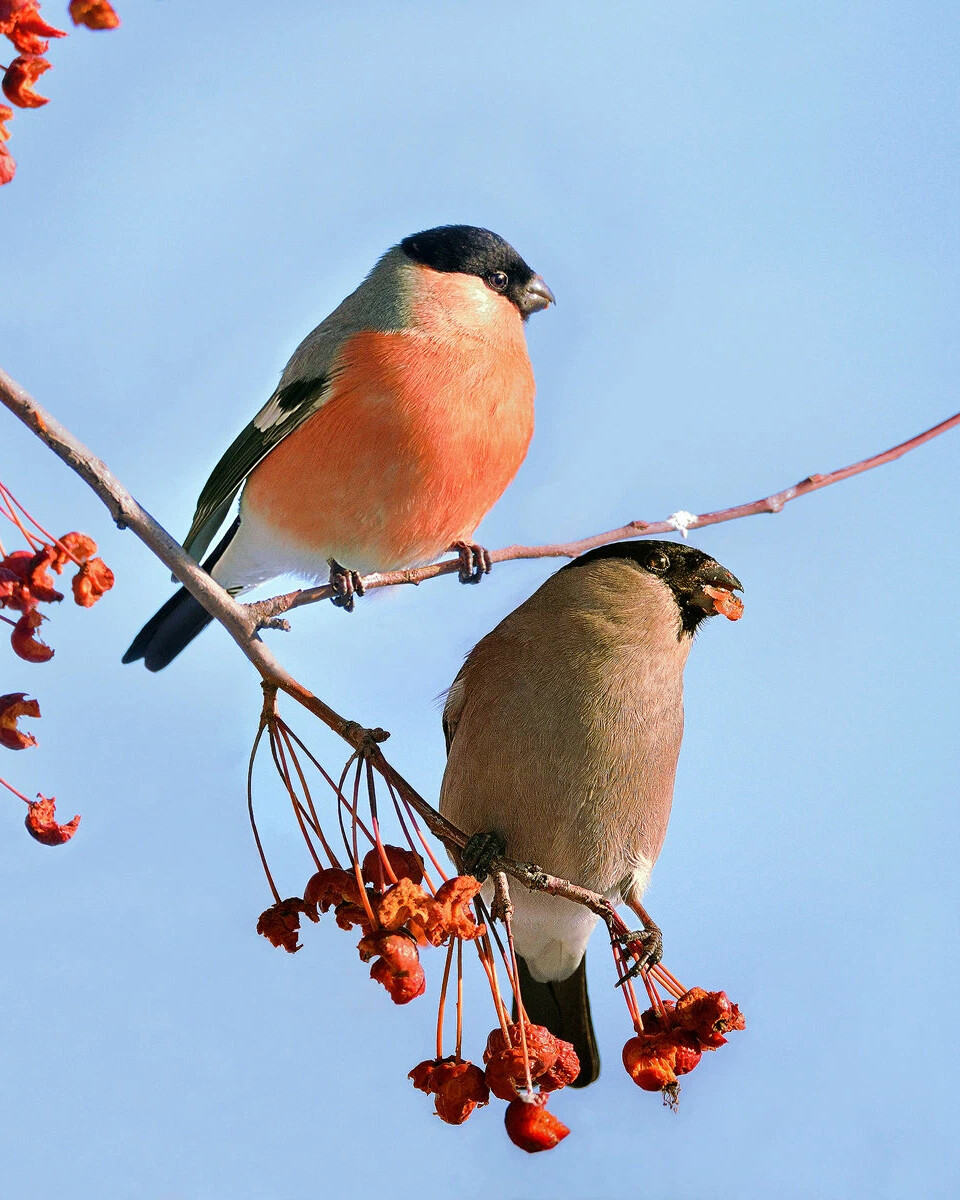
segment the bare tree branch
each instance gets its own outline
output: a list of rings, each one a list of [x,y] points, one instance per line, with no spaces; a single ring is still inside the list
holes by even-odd
[[[735,520],[752,515],[778,513],[790,501],[892,461],[960,424],[960,412],[929,429],[887,450],[848,466],[823,474],[810,475],[792,486],[757,500],[699,515],[680,513],[656,522],[633,520],[618,528],[574,541],[537,546],[513,545],[489,552],[492,562],[547,558],[572,558],[604,544],[635,537],[674,533]],[[329,598],[334,592],[329,585],[295,591],[246,606],[262,626],[267,621],[295,608]],[[363,577],[364,589],[418,583],[458,571],[458,559],[450,559],[422,567],[387,573],[371,574]]]
[[[290,675],[261,641],[257,631],[280,612],[330,596],[330,587],[303,590],[252,605],[240,605],[186,554],[178,543],[133,497],[94,454],[0,368],[0,399],[52,452],[76,472],[102,500],[120,528],[129,528],[171,571],[212,616],[224,626],[259,673],[262,680],[289,695],[353,747],[367,755],[373,765],[423,819],[429,830],[449,847],[463,848],[467,836],[443,817],[386,761],[377,744],[390,735],[341,716]],[[656,523],[637,521],[579,541],[534,547],[514,545],[491,553],[492,561],[552,557],[573,557],[592,548],[629,537],[674,532],[679,529],[706,526],[762,512],[778,512],[790,500],[893,460],[960,423],[960,412],[928,430],[880,454],[825,475],[812,475],[794,486],[757,501],[693,517],[683,513]],[[537,866],[498,856],[489,865],[493,873],[504,872],[529,888],[564,897],[589,908],[606,922],[611,931],[625,928],[606,898],[543,871]],[[365,587],[376,587],[418,582],[457,570],[457,559],[413,570],[365,577]]]
[[[294,679],[279,663],[258,637],[259,619],[245,606],[239,604],[206,573],[111,474],[107,466],[0,368],[0,401],[44,442],[53,453],[80,475],[106,506],[120,528],[129,528],[174,574],[216,620],[225,627],[264,681],[290,696],[356,749],[368,755],[372,764],[422,818],[430,831],[449,847],[463,848],[468,837],[443,817],[386,760],[376,744],[390,735],[379,729],[369,730],[359,723],[343,717]],[[589,907],[609,923],[615,915],[609,902],[601,896],[546,873],[534,865],[518,863],[505,857],[492,860],[491,870],[506,872],[529,888],[563,896]]]

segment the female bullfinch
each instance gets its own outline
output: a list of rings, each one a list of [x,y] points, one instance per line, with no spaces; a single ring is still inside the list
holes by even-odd
[[[561,569],[474,647],[448,693],[442,720],[449,754],[440,796],[440,812],[472,838],[462,867],[475,871],[477,839],[519,861],[534,862],[547,871],[633,908],[645,925],[639,939],[649,962],[659,957],[660,934],[639,903],[665,838],[683,729],[683,670],[700,622],[719,612],[734,620],[742,614],[738,580],[715,560],[691,546],[660,541],[614,543],[587,553]],[[575,1086],[585,1086],[597,1077],[599,1066],[586,986],[585,951],[597,918],[589,909],[560,897],[513,887],[513,932],[519,960],[521,992],[529,1019],[575,1045],[582,1069]]]
[[[506,241],[486,229],[453,224],[412,235],[385,253],[361,285],[300,344],[284,370],[277,390],[225,452],[203,489],[184,548],[199,561],[225,519],[241,487],[239,516],[204,565],[216,581],[235,594],[287,572],[317,581],[329,570],[341,606],[351,609],[360,575],[427,563],[450,548],[460,552],[462,580],[474,583],[489,566],[488,556],[471,541],[477,525],[511,482],[526,454],[533,430],[534,379],[522,327],[528,316],[555,301],[551,290]],[[212,619],[183,588],[146,624],[123,657],[124,663],[142,659],[151,672],[166,666]]]

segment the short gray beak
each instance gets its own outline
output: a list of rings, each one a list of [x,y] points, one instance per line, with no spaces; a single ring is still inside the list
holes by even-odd
[[[714,561],[706,565],[701,573],[697,573],[704,584],[729,590],[737,590],[744,591],[743,586],[737,578],[730,571]]]
[[[539,275],[535,275],[527,285],[522,294],[519,307],[524,319],[535,312],[545,309],[552,303],[556,303],[554,294]]]

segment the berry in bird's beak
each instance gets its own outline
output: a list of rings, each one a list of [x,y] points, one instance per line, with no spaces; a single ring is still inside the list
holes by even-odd
[[[737,577],[720,564],[713,560],[707,560],[699,568],[694,575],[690,589],[690,602],[709,617],[720,614],[731,620],[739,620],[743,612],[743,602],[732,593],[736,590],[742,590],[743,586]]]
[[[713,601],[713,613],[725,616],[728,620],[737,621],[742,617],[744,606],[742,600],[727,589],[708,585],[703,588],[703,593]]]

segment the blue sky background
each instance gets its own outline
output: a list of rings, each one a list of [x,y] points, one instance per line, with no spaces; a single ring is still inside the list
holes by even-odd
[[[428,961],[429,997],[398,1010],[366,976],[349,937],[325,922],[291,958],[255,936],[256,916],[269,900],[246,823],[242,780],[261,695],[251,669],[217,629],[157,678],[118,662],[133,633],[168,593],[167,573],[15,422],[0,418],[1,476],[54,530],[88,529],[119,577],[115,591],[89,614],[64,606],[47,628],[58,655],[48,667],[6,660],[0,691],[28,689],[41,697],[40,749],[0,763],[21,790],[56,792],[63,818],[83,812],[79,836],[57,851],[30,842],[17,801],[0,806],[1,1191],[20,1200],[298,1200],[330,1194],[703,1198],[952,1196],[956,1194],[957,830],[957,432],[883,469],[792,504],[783,513],[709,529],[693,538],[744,579],[746,617],[705,629],[687,669],[687,731],[670,834],[648,895],[672,968],[686,983],[725,988],[747,1012],[748,1029],[689,1078],[677,1116],[634,1087],[618,1063],[629,1029],[602,945],[590,952],[594,1007],[606,1068],[597,1086],[552,1103],[574,1132],[553,1154],[527,1157],[507,1143],[496,1105],[457,1130],[442,1125],[404,1077],[430,1051],[441,956]],[[893,4],[379,3],[126,3],[117,34],[79,33],[53,47],[45,110],[17,114],[12,144],[20,174],[0,195],[5,228],[0,363],[93,447],[170,530],[183,534],[209,467],[270,392],[292,348],[402,235],[442,222],[483,223],[508,237],[553,287],[560,304],[528,326],[538,385],[538,433],[517,481],[481,528],[487,546],[550,540],[745,501],[890,446],[957,410],[959,15],[946,6]],[[426,794],[435,796],[444,763],[436,698],[471,645],[554,567],[507,563],[477,590],[444,581],[364,601],[351,619],[325,606],[296,613],[294,634],[270,639],[287,666],[343,712],[392,730],[391,759]],[[263,779],[261,825],[285,894],[299,890],[309,870],[281,794]],[[477,1054],[493,1013],[474,978],[471,1049]],[[331,767],[344,757],[337,743],[309,732]]]

